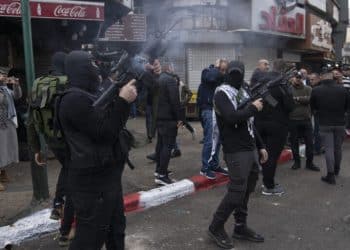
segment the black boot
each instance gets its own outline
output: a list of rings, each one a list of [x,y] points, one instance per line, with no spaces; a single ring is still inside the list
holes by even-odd
[[[152,153],[152,154],[146,156],[146,158],[152,161],[156,161],[156,157],[157,157],[156,153]]]
[[[242,224],[240,225],[236,225],[234,230],[233,237],[233,238],[237,239],[246,240],[259,243],[264,242],[264,237],[258,234],[248,227],[247,226],[246,224]]]
[[[295,161],[291,168],[292,170],[296,170],[301,168],[301,166],[300,161]]]
[[[340,168],[340,166],[335,166],[334,171],[335,176],[339,176]]]
[[[327,176],[322,177],[321,180],[329,184],[335,185],[336,184],[335,175],[334,173],[328,173]]]
[[[181,151],[178,149],[174,149],[171,154],[171,158],[174,158],[182,156],[181,155]]]
[[[233,243],[229,236],[227,234],[223,226],[218,228],[215,228],[211,225],[208,230],[208,234],[213,241],[220,247],[226,249],[233,249],[234,247]]]
[[[225,230],[224,225],[226,220],[218,217],[217,215],[214,215],[213,220],[210,226],[209,225],[208,233],[209,237],[220,247],[226,249],[233,249],[234,247],[233,243],[231,239],[227,234]]]
[[[319,172],[320,170],[320,168],[313,163],[312,162],[308,162],[307,161],[306,166],[305,168],[309,170]]]

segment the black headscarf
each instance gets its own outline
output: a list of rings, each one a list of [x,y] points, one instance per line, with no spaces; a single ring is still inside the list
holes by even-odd
[[[86,91],[95,94],[99,86],[99,72],[98,67],[94,64],[92,56],[88,52],[80,51],[72,51],[67,57],[65,63],[66,73],[71,87],[74,87],[82,89]]]
[[[231,61],[228,66],[227,82],[231,85],[237,89],[238,89],[243,85],[244,81],[245,67],[243,63],[239,61]]]
[[[56,52],[52,57],[51,62],[52,66],[52,70],[50,73],[55,76],[58,76],[65,75],[65,62],[67,55],[66,53],[62,52]]]

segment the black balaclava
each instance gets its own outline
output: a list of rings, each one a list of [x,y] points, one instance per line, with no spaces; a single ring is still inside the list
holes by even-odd
[[[65,62],[67,55],[66,53],[62,52],[56,52],[52,57],[51,61],[52,67],[51,75],[58,76],[65,75]]]
[[[231,61],[228,66],[228,73],[226,77],[227,79],[228,84],[229,84],[237,89],[239,89],[242,85],[244,81],[245,67],[243,63],[239,61]]]
[[[66,73],[68,77],[69,83],[70,81],[70,86],[75,87],[82,89],[91,93],[96,93],[100,83],[99,76],[99,70],[97,66],[94,62],[92,56],[88,52],[82,51],[72,51],[67,57],[65,63]]]

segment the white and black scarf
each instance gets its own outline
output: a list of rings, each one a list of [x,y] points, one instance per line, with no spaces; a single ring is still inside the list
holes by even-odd
[[[238,106],[250,97],[248,93],[244,87],[242,87],[238,90],[232,86],[227,84],[223,84],[216,88],[214,96],[217,92],[221,91],[225,93],[231,102],[232,104],[232,108],[237,111]],[[220,138],[220,134],[219,129],[217,124],[215,102],[214,103],[214,108],[212,114],[213,123],[212,121],[213,128],[212,139],[212,149],[211,156],[209,160],[209,162],[211,161],[215,153],[218,143],[219,145]],[[247,120],[247,124],[248,130],[250,135],[254,138],[254,131],[253,127],[254,121],[254,117],[252,117]]]

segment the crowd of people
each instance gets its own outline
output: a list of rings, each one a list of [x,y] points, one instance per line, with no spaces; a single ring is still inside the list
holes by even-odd
[[[118,78],[115,71],[102,77],[92,55],[83,51],[74,51],[68,54],[59,51],[53,55],[51,73],[34,81],[27,125],[28,143],[38,167],[46,164],[41,152],[39,134],[43,135],[48,146],[62,166],[57,183],[51,219],[63,219],[60,230],[59,244],[63,246],[70,245],[70,249],[100,249],[104,243],[108,249],[124,249],[125,221],[121,180],[125,163],[131,164],[128,158],[130,132],[125,129],[128,118],[135,115],[135,102],[138,95],[145,97],[146,125],[147,137],[150,143],[155,136],[157,140],[154,153],[146,157],[156,163],[154,174],[156,185],[169,185],[175,181],[169,176],[173,173],[168,168],[171,158],[181,156],[177,135],[179,127],[186,127],[194,136],[195,130],[186,120],[186,107],[193,94],[176,73],[172,63],[155,60],[153,64],[146,64],[145,70],[153,82],[143,89],[137,89],[133,80],[120,89],[118,96],[103,110],[93,107],[92,103]],[[321,74],[300,69],[287,76],[286,71],[295,66],[277,59],[270,69],[270,62],[264,58],[259,61],[249,83],[245,82],[245,66],[242,62],[219,59],[213,64],[203,70],[197,96],[197,104],[203,132],[200,175],[213,181],[218,174],[228,176],[230,181],[227,192],[214,214],[209,230],[209,235],[221,248],[233,248],[233,242],[224,229],[225,223],[233,212],[236,221],[233,237],[262,243],[265,239],[247,226],[249,195],[254,192],[260,171],[263,177],[262,195],[282,195],[285,191],[283,185],[276,181],[277,162],[283,149],[288,146],[292,150],[294,162],[290,169],[297,170],[301,168],[300,144],[305,144],[305,169],[317,172],[321,169],[313,163],[314,155],[325,154],[327,174],[320,179],[329,184],[336,184],[336,178],[340,173],[342,154],[342,145],[346,129],[347,113],[350,107],[350,67],[326,67],[321,70]],[[17,118],[14,100],[20,98],[22,94],[18,79],[6,76],[5,72],[0,72],[0,186],[0,191],[4,191],[7,178],[5,168],[18,161]],[[251,100],[254,87],[262,84],[266,86],[274,104],[265,100],[263,95]],[[77,221],[75,238],[70,243],[69,234],[75,216]],[[51,91],[63,90],[54,101],[54,93],[47,94],[47,89],[55,87]],[[219,164],[221,147],[226,168]]]

